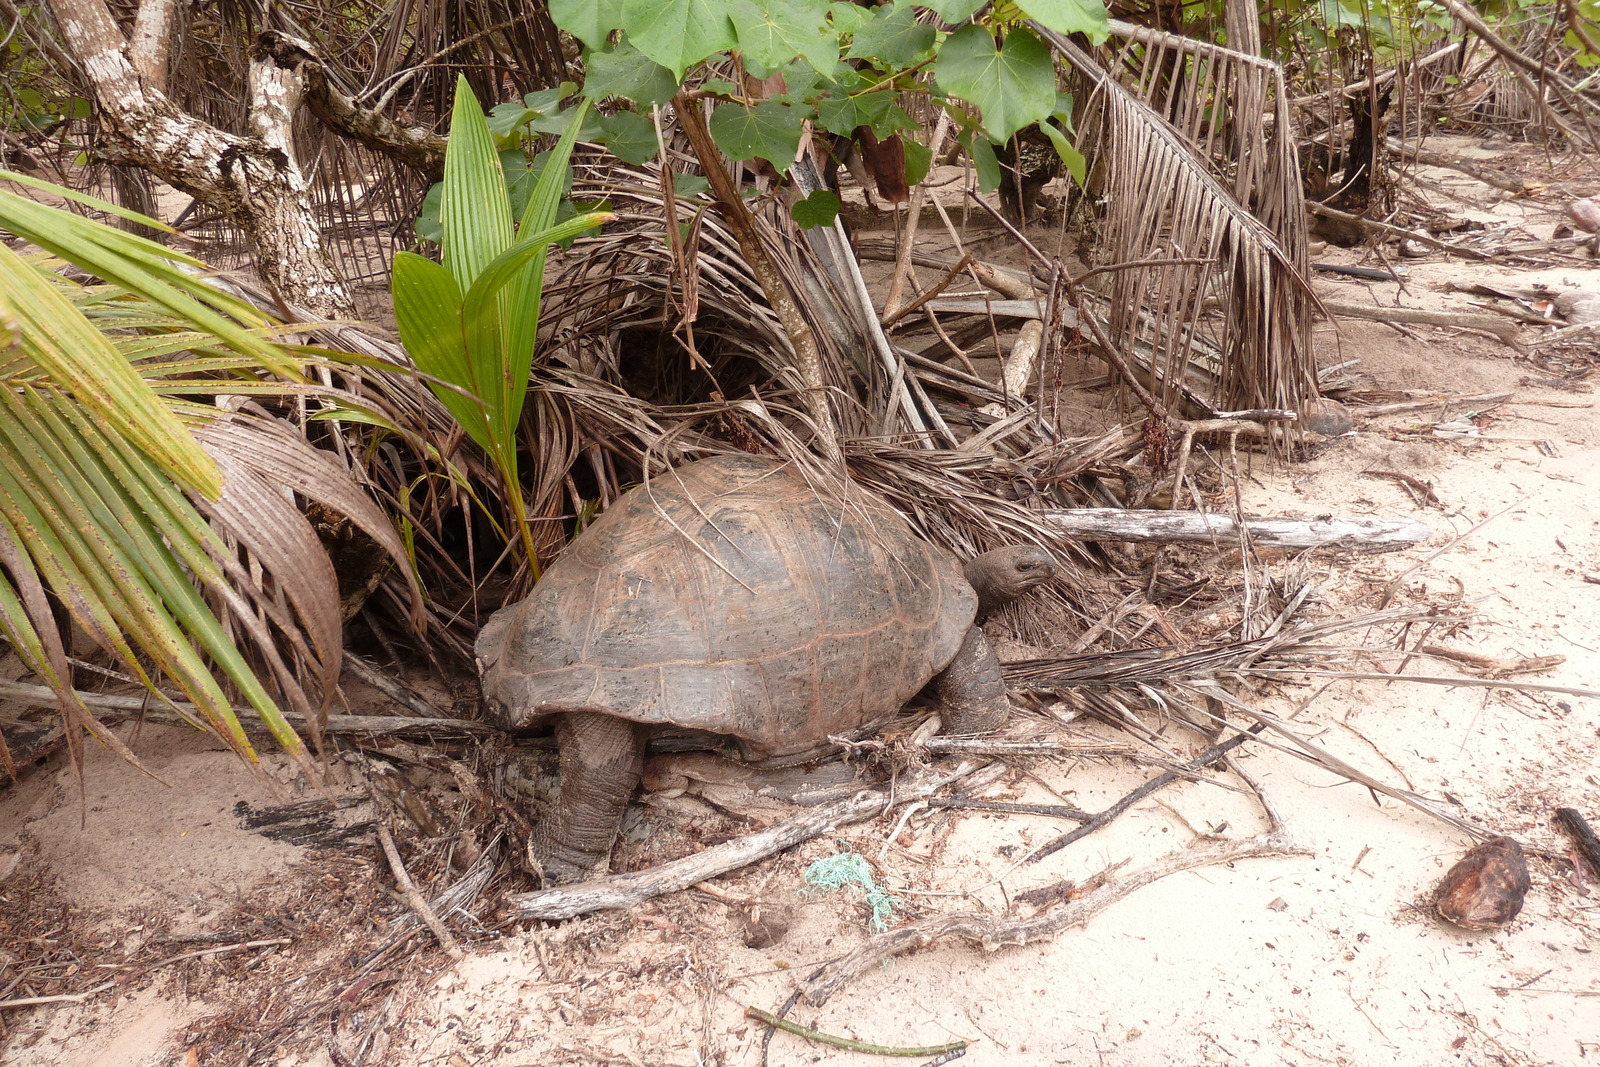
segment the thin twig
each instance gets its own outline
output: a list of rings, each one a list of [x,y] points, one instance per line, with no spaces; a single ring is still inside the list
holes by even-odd
[[[1152,779],[1135,789],[1104,811],[1093,816],[1081,826],[1060,836],[1027,857],[1027,863],[1036,863],[1108,824],[1138,801],[1166,786],[1185,778],[1184,772],[1194,772],[1210,765],[1262,732],[1266,725],[1259,722],[1247,730],[1207,750],[1175,771],[1169,771]]]
[[[397,849],[395,842],[384,821],[381,817],[375,822],[379,839],[398,886],[406,902],[434,934],[442,946],[453,959],[460,960],[466,955],[456,940],[418,890],[406,870]]]
[[[773,1027],[818,1043],[848,1050],[878,1055],[904,1057],[939,1055],[966,1048],[970,1042],[962,1040],[937,1046],[913,1047],[885,1046],[857,1041],[823,1033],[786,1020],[754,1006],[745,1006],[746,1015],[764,1022]]]
[[[1523,497],[1486,517],[1458,536],[1403,571],[1385,584],[1379,603],[1381,608],[1386,608],[1401,582],[1418,570],[1452,549],[1464,541],[1490,522],[1526,502],[1529,497]]]
[[[1028,919],[996,920],[992,916],[969,913],[945,915],[908,924],[873,938],[849,955],[824,967],[807,988],[803,998],[810,1004],[820,1006],[851,981],[890,958],[920,948],[952,935],[978,943],[988,950],[1040,940],[1083,924],[1129,894],[1170,874],[1216,864],[1231,863],[1248,858],[1309,853],[1281,833],[1269,833],[1239,841],[1223,840],[1177,850],[1119,879],[1110,879],[1078,899]]]

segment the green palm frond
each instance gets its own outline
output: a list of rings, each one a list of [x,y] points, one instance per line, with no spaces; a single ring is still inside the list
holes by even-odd
[[[308,353],[273,339],[279,328],[189,271],[203,266],[138,237],[0,191],[0,223],[113,286],[80,284],[50,270],[50,261],[0,246],[0,603],[0,633],[23,662],[55,691],[75,742],[79,725],[120,750],[77,699],[51,600],[158,697],[170,686],[199,711],[200,721],[247,759],[256,756],[232,707],[235,694],[253,709],[285,751],[303,760],[305,747],[278,707],[281,698],[318,732],[342,657],[342,609],[336,573],[297,500],[315,501],[352,519],[410,576],[405,549],[395,529],[336,455],[311,446],[300,430],[260,406],[292,396],[335,392],[307,382]],[[185,399],[199,392],[257,397],[253,415]]]

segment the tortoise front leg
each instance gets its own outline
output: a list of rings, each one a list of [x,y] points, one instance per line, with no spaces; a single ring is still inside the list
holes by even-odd
[[[555,735],[559,750],[560,792],[552,813],[536,828],[532,849],[548,883],[566,883],[584,880],[597,868],[604,869],[624,810],[641,777],[645,740],[644,730],[637,724],[610,714],[582,711],[565,713],[556,720]]]
[[[943,726],[945,734],[968,735],[992,732],[1004,724],[1011,711],[997,656],[981,627],[972,626],[954,660],[934,680],[935,691],[943,705]]]

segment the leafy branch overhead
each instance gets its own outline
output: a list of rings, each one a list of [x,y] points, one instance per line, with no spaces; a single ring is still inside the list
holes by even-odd
[[[823,0],[553,0],[550,11],[557,25],[584,42],[588,100],[625,99],[646,110],[669,99],[690,71],[734,54],[748,74],[759,79],[781,78],[781,88],[758,100],[725,81],[703,82],[697,92],[716,101],[709,126],[718,147],[733,160],[763,159],[783,174],[793,162],[807,124],[842,137],[867,126],[879,140],[899,135],[908,142],[907,160],[922,172],[907,175],[913,185],[926,171],[927,150],[911,136],[922,128],[897,102],[902,91],[927,91],[968,132],[995,144],[1058,113],[1057,74],[1051,52],[1024,22],[1030,20],[1062,34],[1084,34],[1097,43],[1105,41],[1109,26],[1101,0],[1029,0],[991,5],[978,21],[969,22],[983,5],[972,0],[952,0],[922,5],[888,3],[873,8]],[[653,156],[653,142],[619,137],[616,130],[599,129],[621,143],[639,145],[639,156],[618,155],[632,163]],[[990,189],[998,183],[998,170],[985,165],[980,176]],[[929,14],[953,30],[937,28]]]

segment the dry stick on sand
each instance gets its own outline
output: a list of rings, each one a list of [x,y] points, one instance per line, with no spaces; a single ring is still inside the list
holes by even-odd
[[[1370,232],[1392,235],[1413,240],[1475,260],[1489,260],[1494,257],[1466,246],[1443,241],[1423,231],[1412,230],[1348,213],[1314,202],[1307,202],[1306,209],[1313,214],[1354,224]]]
[[[823,1033],[783,1019],[772,1013],[753,1006],[746,1006],[745,1015],[766,1023],[772,1027],[823,1044],[848,1050],[877,1055],[903,1057],[940,1055],[968,1047],[969,1042],[961,1040],[937,1046],[913,1047],[885,1046],[857,1041]]]
[[[886,960],[952,936],[962,937],[990,950],[1044,939],[1083,924],[1136,890],[1177,872],[1250,858],[1310,854],[1306,849],[1297,846],[1280,830],[1237,841],[1212,842],[1173,852],[1120,878],[1111,879],[1079,899],[1028,919],[1007,920],[974,913],[952,914],[915,922],[875,937],[853,953],[822,968],[802,996],[812,1006],[821,1006],[843,987]]]
[[[1133,790],[1103,812],[1096,814],[1081,826],[1060,836],[1027,857],[1026,863],[1035,863],[1051,855],[1072,843],[1102,828],[1140,800],[1166,786],[1180,780],[1186,780],[1185,774],[1171,770],[1156,777]],[[1215,762],[1264,730],[1265,723],[1259,723],[1208,750],[1182,766],[1179,770],[1183,772],[1197,771]]]
[[[1572,837],[1595,871],[1600,873],[1600,841],[1592,828],[1582,814],[1572,807],[1556,808],[1556,817]]]
[[[1530,191],[1530,182],[1504,171],[1451,154],[1428,149],[1390,137],[1386,141],[1386,147],[1409,161],[1456,170],[1492,187],[1519,194]]]
[[[459,944],[418,890],[405,868],[393,838],[382,818],[375,821],[380,843],[403,896],[407,903],[435,936],[442,946],[453,959],[462,960],[465,955]],[[373,800],[384,806],[377,793],[372,792]]]
[[[511,900],[521,919],[562,920],[600,910],[628,908],[648,899],[676,892],[716,876],[740,868],[841,827],[874,817],[898,805],[924,799],[951,784],[972,777],[963,784],[975,789],[1004,773],[1001,765],[964,762],[952,771],[928,770],[900,780],[889,790],[870,789],[833,803],[814,808],[768,828],[679,859],[641,871],[601,878],[570,886],[514,895]]]
[[[1402,582],[1411,575],[1463,542],[1492,521],[1527,502],[1529,498],[1524,496],[1481,520],[1464,532],[1397,575],[1385,584],[1380,601],[1380,607],[1387,607]]]

